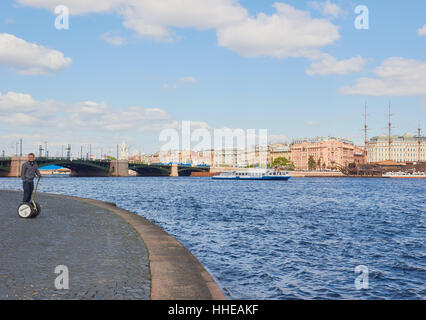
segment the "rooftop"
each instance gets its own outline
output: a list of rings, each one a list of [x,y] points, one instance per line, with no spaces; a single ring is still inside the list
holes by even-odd
[[[307,138],[293,139],[292,144],[302,143],[304,142],[315,143],[325,141],[337,140],[337,141],[349,144],[354,144],[353,141],[350,140],[345,138],[337,137],[330,137],[332,136],[326,137],[322,137],[318,136],[320,137],[311,138]]]
[[[418,141],[419,139],[419,137],[421,141],[426,142],[426,136],[420,136],[420,137],[416,135],[406,133],[408,134],[400,135],[395,135],[391,136],[392,141],[394,142],[401,141],[399,142],[408,141],[414,142],[412,141]],[[388,141],[389,137],[387,135],[383,135],[381,136],[377,136],[370,139],[370,142]]]

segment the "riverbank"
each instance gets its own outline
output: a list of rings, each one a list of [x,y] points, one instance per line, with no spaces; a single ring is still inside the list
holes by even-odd
[[[0,228],[0,250],[2,257],[0,264],[0,299],[190,299],[226,299],[210,275],[196,258],[178,241],[159,227],[140,216],[117,207],[113,204],[95,200],[52,194],[37,194],[37,200],[42,207],[42,214],[35,219],[24,220],[19,218],[15,210],[21,199],[23,193],[14,191],[0,191],[0,217],[2,221]],[[55,269],[59,266],[66,266],[69,272],[69,289],[62,290],[55,288],[55,281],[60,274],[55,274]]]

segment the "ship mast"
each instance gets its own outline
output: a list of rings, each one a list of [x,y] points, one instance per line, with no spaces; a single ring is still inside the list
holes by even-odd
[[[391,131],[392,127],[391,118],[392,114],[391,113],[391,105],[389,102],[389,107],[388,120],[389,118],[388,127],[388,152],[389,152],[388,156],[388,160],[391,160],[391,150],[392,140]]]
[[[365,102],[365,106],[364,123],[364,155],[365,159],[367,156],[367,152],[368,138],[368,134],[367,117],[367,102]]]
[[[420,124],[419,122],[418,135],[418,162],[421,162],[421,132],[422,134]]]

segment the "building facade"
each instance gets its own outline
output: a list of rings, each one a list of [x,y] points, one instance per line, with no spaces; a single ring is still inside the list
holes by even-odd
[[[367,164],[366,152],[365,151],[365,147],[355,146],[354,147],[354,160],[353,162],[357,165]]]
[[[244,166],[245,164],[245,159],[244,150],[236,148],[224,148],[222,149],[218,149],[214,150],[214,166],[220,167],[221,166],[226,166],[235,167]]]
[[[290,146],[290,151],[291,153],[290,160],[294,163],[296,170],[308,170],[309,168],[308,162],[310,157],[313,157],[316,163],[316,169],[328,170],[346,166],[355,162],[355,148],[358,148],[350,141],[345,139],[329,137],[319,137],[312,139],[306,139],[294,140]]]
[[[398,163],[426,161],[426,137],[422,136],[418,137],[410,134],[406,134],[403,136],[392,136],[390,147],[389,146],[389,140],[388,136],[373,137],[367,144],[367,161],[370,163],[376,163],[391,160]]]
[[[279,143],[278,144],[274,144],[269,146],[268,155],[268,164],[272,164],[275,159],[280,158],[285,158],[289,160],[291,160],[291,152],[289,144]]]
[[[151,163],[176,164],[183,164],[196,166],[199,165],[206,165],[210,166],[214,160],[214,151],[212,150],[197,151],[187,150],[182,151],[178,150],[170,150],[166,151],[158,151],[158,159],[154,160],[151,160]]]
[[[242,149],[243,148],[228,148],[218,149],[214,150],[214,166],[241,167],[259,166],[260,167],[266,166],[268,162],[268,146],[254,146]]]

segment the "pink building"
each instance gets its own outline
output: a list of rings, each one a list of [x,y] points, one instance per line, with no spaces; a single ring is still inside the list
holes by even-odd
[[[290,147],[291,161],[294,163],[296,170],[309,170],[308,164],[309,158],[312,156],[316,163],[316,170],[335,169],[355,162],[355,145],[350,141],[338,138],[328,138],[318,137],[314,139],[294,140]]]

